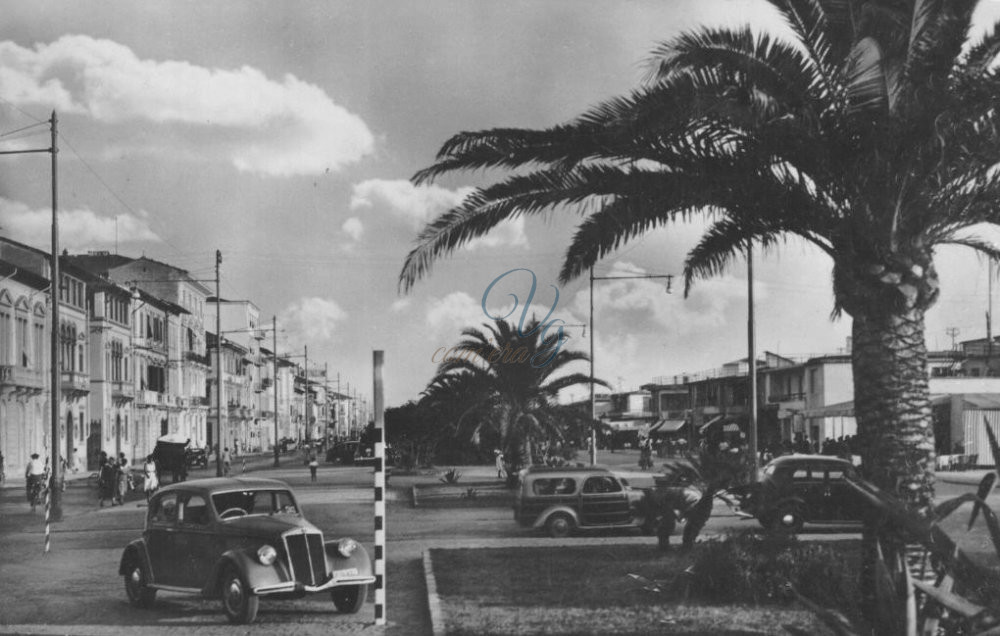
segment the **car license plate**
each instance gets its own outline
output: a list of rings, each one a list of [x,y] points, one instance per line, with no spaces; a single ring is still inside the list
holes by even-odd
[[[357,568],[349,568],[351,569],[339,570],[334,570],[333,577],[336,579],[344,578],[353,576],[357,576],[359,573]]]

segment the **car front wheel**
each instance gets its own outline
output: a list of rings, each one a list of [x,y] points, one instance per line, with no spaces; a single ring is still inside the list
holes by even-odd
[[[252,593],[241,574],[233,568],[229,568],[223,578],[221,593],[223,610],[230,622],[236,624],[245,624],[250,623],[255,619],[259,606],[259,598]]]
[[[131,563],[124,576],[125,591],[129,601],[133,606],[137,607],[146,608],[151,607],[155,600],[156,594],[156,590],[152,588],[148,587],[148,581],[141,565],[137,563]]]
[[[331,590],[331,598],[338,611],[342,613],[357,613],[363,606],[365,602],[367,593],[367,585],[357,585],[353,586],[348,586],[336,587]]]

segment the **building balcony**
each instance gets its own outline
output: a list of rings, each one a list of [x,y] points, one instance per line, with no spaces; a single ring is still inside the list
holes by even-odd
[[[132,339],[132,347],[138,349],[146,349],[166,353],[167,349],[166,344],[162,341],[149,338],[136,337]]]
[[[45,387],[44,376],[42,371],[14,365],[0,365],[0,390],[5,394],[12,393],[25,396],[36,395],[42,393]]]
[[[805,392],[798,392],[800,393],[777,394],[768,396],[768,403],[774,403],[801,401],[805,399]]]
[[[136,397],[137,403],[141,405],[154,406],[164,404],[164,394],[158,391],[144,390],[137,391]]]
[[[185,351],[183,355],[184,361],[193,362],[207,366],[211,366],[211,357],[207,354],[203,355],[193,351]]]
[[[204,396],[194,396],[190,398],[190,406],[209,406],[209,398]]]
[[[90,382],[89,375],[81,372],[73,371],[62,371],[60,374],[61,382],[60,382],[62,394],[67,394],[74,397],[79,397],[90,393]]]
[[[135,393],[136,393],[134,385],[131,381],[111,381],[111,391],[112,399],[116,401],[130,401],[135,399]]]

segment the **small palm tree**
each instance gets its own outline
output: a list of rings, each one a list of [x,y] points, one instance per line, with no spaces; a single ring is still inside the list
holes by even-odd
[[[564,337],[559,333],[548,333],[537,320],[532,320],[522,329],[501,319],[480,329],[469,328],[462,331],[464,339],[451,349],[451,357],[441,362],[436,374],[423,394],[422,403],[449,413],[457,429],[468,431],[473,442],[478,442],[487,430],[498,437],[513,468],[531,464],[535,445],[542,441],[567,441],[567,432],[579,427],[580,415],[557,401],[558,393],[563,389],[592,382],[590,376],[578,373],[560,374],[570,363],[589,360],[585,353],[562,349]],[[602,380],[593,380],[598,384],[608,386]]]

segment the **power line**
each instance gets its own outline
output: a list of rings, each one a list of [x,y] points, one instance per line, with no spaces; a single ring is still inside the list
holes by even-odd
[[[46,122],[38,122],[17,129],[0,134],[0,138],[9,136],[27,130],[44,126],[48,123]],[[38,131],[41,133],[46,131]]]

